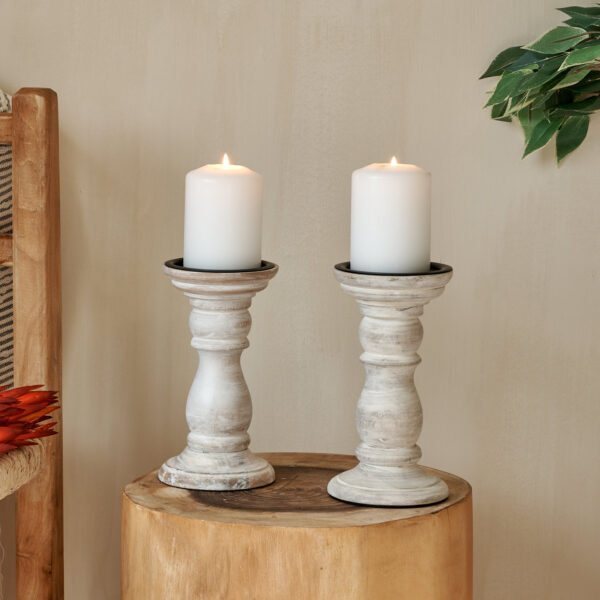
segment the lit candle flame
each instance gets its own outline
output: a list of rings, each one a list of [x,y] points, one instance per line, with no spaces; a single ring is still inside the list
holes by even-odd
[[[223,166],[230,166],[230,161],[229,157],[227,153],[226,152],[223,156],[222,163]]]
[[[398,163],[396,156],[393,156],[390,161],[390,164],[393,165],[397,165]]]

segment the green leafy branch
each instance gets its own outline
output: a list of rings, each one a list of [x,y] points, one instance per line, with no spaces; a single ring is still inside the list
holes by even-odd
[[[510,121],[514,118],[518,119],[525,137],[524,157],[546,145],[556,133],[556,155],[558,163],[582,143],[588,131],[590,115],[600,109],[600,2],[593,6],[559,8],[569,17],[562,24],[548,31],[528,45],[507,48],[495,58],[480,79],[496,76],[500,77],[485,107],[491,107],[491,118],[500,121]]]

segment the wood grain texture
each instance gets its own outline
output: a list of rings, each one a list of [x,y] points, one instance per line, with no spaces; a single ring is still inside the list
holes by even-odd
[[[8,234],[0,234],[0,264],[8,266],[12,265],[13,257],[13,242],[12,235]]]
[[[450,488],[450,498],[439,505],[403,509],[360,506],[337,501],[326,494],[326,484],[332,474],[357,465],[353,456],[282,453],[261,455],[275,467],[277,479],[271,486],[240,492],[198,492],[166,487],[159,482],[154,471],[127,486],[123,495],[122,534],[122,600],[175,598],[183,600],[257,599],[266,600],[468,600],[472,598],[472,510],[470,486],[463,479],[437,471]]]
[[[12,133],[12,113],[0,113],[0,144],[11,144],[13,136]]]
[[[13,97],[13,227],[15,376],[15,385],[40,384],[51,390],[61,391],[61,313],[58,125],[57,95],[51,89],[24,88]],[[39,476],[18,491],[16,515],[17,539],[17,600],[60,600],[63,596],[62,441],[60,426],[58,435],[45,439],[46,458]]]

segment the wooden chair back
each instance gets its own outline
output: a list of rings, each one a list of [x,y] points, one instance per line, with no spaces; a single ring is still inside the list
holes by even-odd
[[[61,392],[61,312],[58,123],[57,93],[49,89],[23,88],[12,97],[12,112],[0,113],[0,144],[12,145],[12,234],[0,234],[0,265],[12,266],[13,318],[13,337],[14,345],[13,372],[14,386],[41,384],[47,389]],[[45,439],[45,463],[40,473],[18,491],[16,500],[17,600],[61,600],[63,596],[63,524],[61,415],[58,411],[58,435]]]

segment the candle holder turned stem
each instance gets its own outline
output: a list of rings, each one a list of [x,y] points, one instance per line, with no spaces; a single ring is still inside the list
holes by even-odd
[[[236,272],[212,272],[183,268],[181,258],[165,263],[164,270],[174,286],[183,291],[190,301],[192,309],[189,321],[192,338],[191,345],[199,353],[199,365],[188,395],[186,410],[186,417],[190,432],[187,437],[187,445],[181,454],[167,460],[159,470],[159,479],[168,485],[190,489],[215,490],[241,490],[264,486],[274,481],[274,470],[267,461],[254,455],[249,449],[250,438],[247,432],[252,416],[251,398],[240,364],[241,353],[249,344],[247,337],[251,326],[250,305],[254,295],[265,288],[278,271],[277,265],[263,261],[261,269]]]
[[[359,400],[356,415],[357,427],[361,442],[357,448],[356,455],[360,462],[354,469],[340,473],[329,482],[328,493],[338,499],[361,504],[392,506],[412,506],[435,503],[448,497],[448,487],[442,480],[417,464],[422,454],[417,442],[422,426],[422,408],[414,382],[414,372],[421,359],[417,353],[424,332],[419,318],[423,313],[424,305],[441,294],[452,275],[452,267],[432,262],[430,271],[424,274],[406,275],[388,275],[366,274],[351,271],[347,262],[336,266],[334,273],[344,292],[357,300],[363,317],[359,329],[360,340],[364,350],[361,358],[366,370],[366,381]]]

